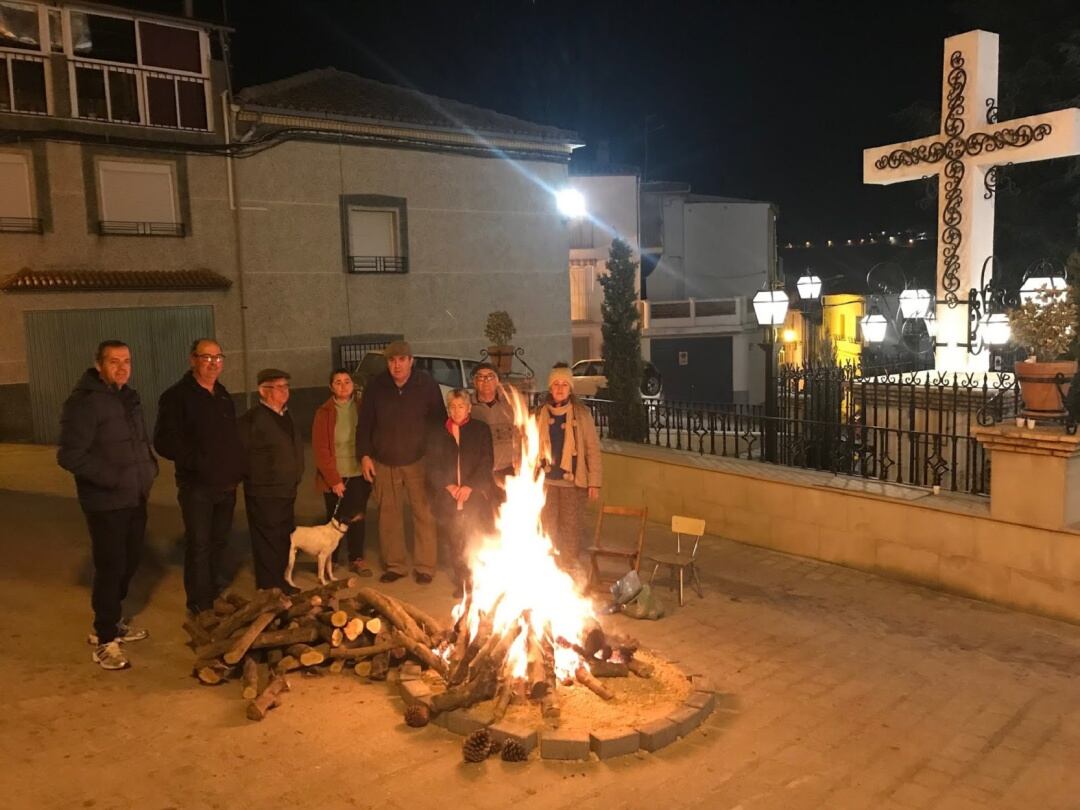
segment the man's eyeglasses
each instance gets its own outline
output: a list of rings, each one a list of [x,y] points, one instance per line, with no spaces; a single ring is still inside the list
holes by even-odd
[[[195,357],[202,362],[207,363],[222,363],[225,358],[225,354],[196,354]]]
[[[480,374],[475,376],[475,381],[480,382],[498,382],[498,379],[497,375],[491,374]]]

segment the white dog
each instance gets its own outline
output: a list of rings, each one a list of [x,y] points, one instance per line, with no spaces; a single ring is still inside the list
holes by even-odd
[[[320,584],[336,580],[332,573],[333,563],[333,555],[341,539],[348,530],[350,525],[333,518],[326,524],[313,526],[296,527],[289,537],[291,544],[288,563],[285,573],[285,580],[290,586],[297,587],[291,578],[297,551],[303,551],[317,557],[317,571]]]

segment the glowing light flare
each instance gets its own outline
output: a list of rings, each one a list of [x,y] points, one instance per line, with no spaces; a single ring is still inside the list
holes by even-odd
[[[557,209],[562,216],[571,219],[577,219],[586,216],[587,211],[585,197],[579,190],[572,188],[564,188],[555,192],[555,198]]]

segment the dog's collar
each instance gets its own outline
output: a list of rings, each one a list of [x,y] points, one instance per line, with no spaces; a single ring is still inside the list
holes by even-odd
[[[336,529],[339,533],[343,534],[347,532],[350,525],[335,518],[331,518],[331,525],[334,525]]]

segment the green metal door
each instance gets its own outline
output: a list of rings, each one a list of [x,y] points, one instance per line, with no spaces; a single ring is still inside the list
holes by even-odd
[[[187,370],[190,345],[196,338],[214,335],[213,307],[206,306],[29,311],[24,313],[34,438],[38,443],[57,443],[59,436],[61,407],[78,379],[93,364],[95,348],[103,340],[118,339],[127,343],[132,350],[133,370],[130,385],[139,392],[149,429],[153,431],[159,395]]]

